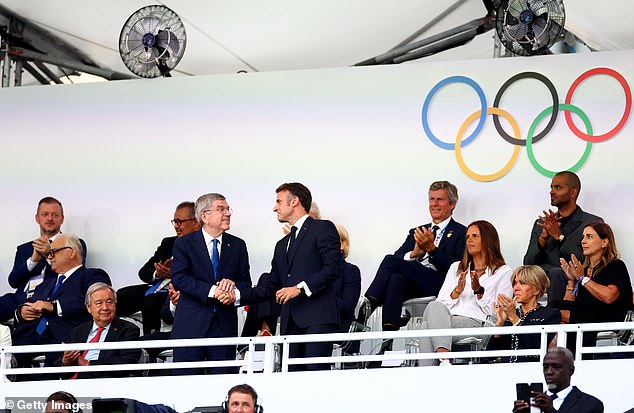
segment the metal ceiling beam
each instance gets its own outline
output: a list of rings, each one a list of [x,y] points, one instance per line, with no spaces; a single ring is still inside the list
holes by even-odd
[[[38,81],[42,84],[45,85],[50,85],[50,81],[48,80],[38,72],[36,68],[32,66],[29,62],[25,61],[23,61],[23,66],[26,71]]]
[[[16,48],[14,47],[9,49],[9,54],[15,57],[38,61],[55,65],[74,70],[99,76],[108,80],[116,80],[133,79],[134,77],[127,74],[115,71],[82,64],[77,62],[69,61],[44,54],[21,48]]]
[[[495,21],[495,16],[485,16],[436,35],[399,47],[377,56],[355,64],[355,66],[359,66],[400,63],[404,61],[411,60],[422,57],[455,47],[466,43],[477,35],[490,30],[494,27]]]
[[[63,83],[57,75],[52,71],[43,63],[39,61],[34,61],[35,66],[50,79],[55,83],[58,84],[63,84]]]

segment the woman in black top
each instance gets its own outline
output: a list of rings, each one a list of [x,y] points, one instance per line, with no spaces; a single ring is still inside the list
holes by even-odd
[[[585,259],[582,265],[573,254],[570,263],[561,258],[561,265],[568,278],[568,283],[564,300],[573,302],[570,322],[575,323],[623,322],[627,312],[632,306],[632,289],[629,275],[624,262],[619,259],[619,255],[612,230],[608,224],[601,222],[587,224],[583,231],[582,246]],[[583,340],[584,346],[594,346],[596,342],[596,332],[586,332]]]
[[[561,314],[559,310],[551,307],[543,307],[537,301],[549,287],[550,282],[543,269],[535,265],[525,265],[515,269],[512,276],[513,294],[513,299],[503,294],[498,294],[496,305],[496,326],[529,325],[559,324],[561,320]],[[512,334],[508,335],[493,336],[490,348],[495,349],[535,349],[540,347],[541,334]],[[524,361],[539,361],[539,355],[533,356],[512,356],[507,360],[511,362]],[[549,334],[548,341],[552,340],[555,334]]]

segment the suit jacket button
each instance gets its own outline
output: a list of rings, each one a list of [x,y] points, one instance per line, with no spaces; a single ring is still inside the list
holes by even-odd
[[[287,274],[287,278],[290,278],[292,276],[289,274]]]

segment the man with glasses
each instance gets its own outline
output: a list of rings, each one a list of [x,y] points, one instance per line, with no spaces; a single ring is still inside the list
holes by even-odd
[[[188,201],[178,204],[171,221],[177,235],[164,238],[152,257],[142,266],[138,273],[139,278],[147,284],[128,286],[117,290],[118,301],[117,314],[121,316],[128,316],[141,310],[143,319],[143,333],[148,334],[160,329],[160,311],[166,300],[168,288],[171,281],[170,270],[173,246],[176,239],[200,229],[200,225],[195,216],[194,203]]]
[[[175,289],[181,292],[175,313],[172,334],[172,339],[224,337],[236,337],[238,332],[237,310],[233,303],[237,297],[234,286],[240,289],[251,287],[250,269],[246,245],[243,240],[226,232],[230,227],[232,211],[223,195],[216,193],[211,193],[200,196],[195,204],[195,212],[202,229],[179,238],[174,242],[173,259],[170,268]],[[174,361],[231,360],[235,359],[236,345],[190,348],[174,348]],[[208,369],[208,373],[216,374],[237,372],[237,368],[224,367]],[[201,374],[204,369],[177,370],[175,374]],[[231,299],[217,300],[223,296],[229,295]]]
[[[91,285],[97,282],[112,284],[107,273],[101,269],[86,268],[83,264],[83,248],[77,236],[70,234],[60,234],[53,242],[47,253],[47,257],[50,262],[51,268],[57,276],[45,278],[42,283],[37,286],[33,294],[16,312],[17,325],[13,333],[13,345],[55,344],[69,341],[71,330],[78,325],[91,319],[86,310],[84,303],[86,292]],[[31,360],[36,354],[18,354],[17,358],[19,367],[25,367],[29,365]],[[51,366],[61,353],[46,353],[45,366]]]
[[[17,291],[0,296],[0,321],[12,318],[17,307],[33,295],[36,287],[47,277],[55,277],[56,275],[47,261],[46,256],[51,247],[50,245],[61,232],[61,226],[64,221],[63,207],[60,201],[52,197],[44,197],[38,203],[35,220],[40,229],[40,236],[34,240],[30,241],[18,246],[15,256],[14,265],[8,277],[9,284]],[[86,246],[84,240],[79,239],[84,251],[84,264],[86,253]]]

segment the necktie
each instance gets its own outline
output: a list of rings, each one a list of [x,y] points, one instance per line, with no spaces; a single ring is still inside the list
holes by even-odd
[[[288,247],[287,252],[287,262],[290,258],[291,254],[294,243],[296,238],[296,235],[297,227],[292,225],[290,233],[290,238]]]
[[[439,243],[439,241],[437,238],[439,227],[440,226],[434,225],[433,224],[432,230],[434,238],[434,243],[437,247]]]
[[[214,273],[213,277],[216,282],[219,278],[219,255],[217,247],[218,241],[217,239],[213,239],[212,252],[212,265]]]
[[[551,404],[555,405],[554,404],[554,402],[558,397],[557,393],[554,393],[549,396],[549,397],[551,401]],[[554,406],[553,407],[554,410]]]
[[[36,327],[36,333],[39,335],[43,334],[46,328],[47,324],[47,320],[46,316],[43,315],[40,319],[37,326]],[[54,299],[56,294],[58,290],[62,284],[65,278],[65,274],[64,276],[63,274],[58,276],[57,282],[54,287],[49,297],[49,301],[50,300]]]
[[[96,335],[90,340],[89,339],[89,343],[95,343],[99,342],[101,337],[102,333],[105,329],[104,327],[99,327],[98,326]],[[84,350],[82,353],[82,358],[85,358],[88,352],[88,350]],[[77,378],[78,374],[78,372],[77,372],[69,379],[73,380]]]

